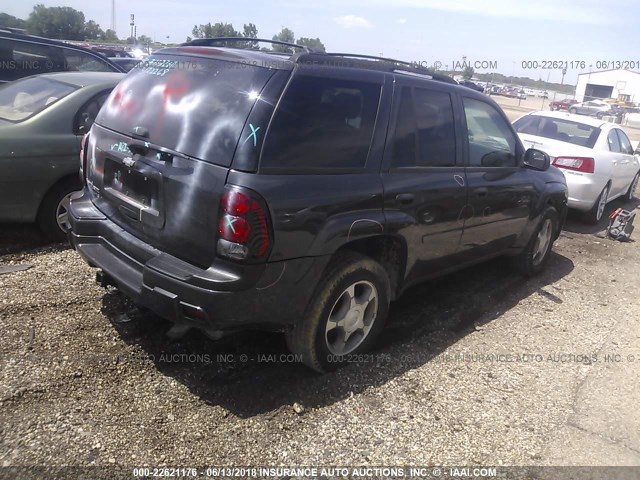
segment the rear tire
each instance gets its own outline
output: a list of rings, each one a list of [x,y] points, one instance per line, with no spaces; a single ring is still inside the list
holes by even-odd
[[[353,252],[344,252],[332,260],[316,289],[303,318],[286,335],[287,345],[294,354],[299,354],[306,365],[321,373],[333,370],[349,359],[368,350],[384,327],[389,307],[390,297],[390,281],[387,272],[379,263],[368,257]]]
[[[584,216],[584,222],[594,225],[598,223],[601,219],[604,213],[608,199],[609,185],[607,184],[599,196],[596,200],[593,206]]]
[[[638,172],[635,176],[630,185],[629,188],[624,197],[625,201],[629,201],[633,200],[636,189],[637,191],[638,184],[640,180],[640,172]]]
[[[577,114],[577,110],[574,108],[569,108],[569,113],[573,114]]]
[[[513,258],[513,266],[523,275],[529,277],[533,276],[539,273],[543,270],[554,242],[557,236],[559,225],[559,219],[557,211],[552,206],[547,206],[542,214],[540,222],[536,228],[528,244],[522,252],[517,256]]]
[[[79,182],[76,178],[67,178],[54,186],[45,196],[42,202],[38,213],[37,222],[41,229],[50,240],[57,242],[63,242],[67,240],[66,228],[68,228],[68,223],[66,223],[66,216],[69,204],[69,198],[72,193],[81,190],[81,186]]]
[[[604,113],[602,112],[597,112],[596,114],[596,118],[598,119],[602,119],[604,115]]]

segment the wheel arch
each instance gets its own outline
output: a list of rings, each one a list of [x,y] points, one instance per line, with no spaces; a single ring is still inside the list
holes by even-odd
[[[405,242],[401,237],[392,235],[376,235],[371,237],[362,238],[345,243],[333,254],[332,259],[347,251],[359,253],[372,259],[380,263],[388,273],[391,287],[391,300],[397,299],[401,291],[407,262],[407,247]]]
[[[67,183],[76,183],[79,189],[83,187],[76,172],[72,174],[68,174],[61,177],[51,184],[47,190],[42,194],[39,200],[38,205],[37,212],[35,218],[39,218],[45,202],[53,191],[63,185]]]

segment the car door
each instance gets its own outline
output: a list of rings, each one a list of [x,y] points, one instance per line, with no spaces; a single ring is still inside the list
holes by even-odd
[[[496,254],[513,245],[527,224],[532,200],[536,197],[531,172],[522,166],[523,148],[503,112],[493,105],[477,98],[463,97],[462,104],[466,122],[467,133],[465,137],[466,177],[468,188],[468,204],[460,248],[460,252],[470,257],[481,257]]]
[[[634,177],[638,172],[639,167],[638,165],[638,161],[634,155],[633,148],[629,139],[625,132],[621,129],[615,128],[617,134],[620,142],[621,150],[623,157],[621,161],[624,170],[623,193],[625,193],[632,181]]]
[[[460,139],[456,132],[461,128],[459,116],[454,115],[455,98],[448,86],[435,84],[425,87],[423,82],[410,78],[398,77],[395,85],[391,122],[389,128],[390,135],[386,144],[382,172],[385,218],[389,231],[403,237],[407,245],[406,283],[409,283],[449,267],[452,255],[457,252],[463,225],[463,215],[467,195]]]
[[[625,180],[626,174],[625,170],[626,166],[625,159],[625,155],[622,150],[619,137],[616,132],[617,129],[611,128],[607,134],[607,143],[609,151],[606,154],[606,161],[610,163],[611,190],[609,193],[609,197],[619,196],[625,188]]]

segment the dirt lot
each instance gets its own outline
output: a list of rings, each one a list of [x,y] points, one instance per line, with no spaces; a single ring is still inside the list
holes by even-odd
[[[157,318],[139,313],[115,291],[106,291],[94,285],[94,273],[71,249],[42,244],[32,227],[3,227],[0,236],[0,265],[31,264],[30,270],[0,276],[0,466],[41,465],[449,465],[474,464],[495,465],[640,464],[640,350],[639,243],[621,243],[596,236],[604,226],[590,228],[571,218],[543,275],[528,281],[512,273],[501,259],[416,287],[392,305],[390,322],[382,344],[371,357],[323,377],[288,359],[281,335],[245,333],[214,342],[194,333],[175,341],[165,335],[169,326]],[[615,200],[608,210],[624,204]]]

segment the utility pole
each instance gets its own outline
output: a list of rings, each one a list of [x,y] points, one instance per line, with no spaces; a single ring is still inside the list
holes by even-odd
[[[131,36],[134,40],[135,38],[135,20],[134,14],[130,14],[130,23],[131,31],[130,38]]]
[[[116,30],[116,11],[115,0],[112,0],[111,22],[111,30],[115,32]]]

